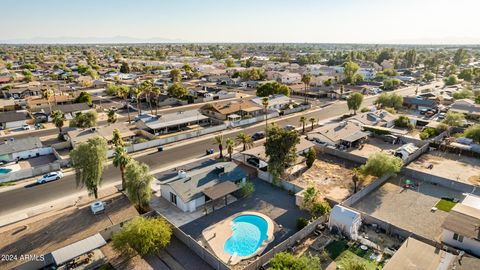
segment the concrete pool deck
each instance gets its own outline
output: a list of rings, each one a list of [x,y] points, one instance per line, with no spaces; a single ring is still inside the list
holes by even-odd
[[[231,265],[234,265],[245,259],[247,259],[257,255],[264,251],[264,250],[274,239],[274,230],[275,224],[271,218],[263,214],[256,212],[245,211],[233,215],[219,222],[208,227],[202,231],[202,241],[207,244],[214,253],[224,262]],[[258,216],[264,219],[268,223],[267,230],[267,239],[264,240],[255,252],[247,256],[239,256],[228,254],[224,249],[225,242],[232,236],[232,229],[231,224],[233,220],[237,217],[244,215],[253,215]]]

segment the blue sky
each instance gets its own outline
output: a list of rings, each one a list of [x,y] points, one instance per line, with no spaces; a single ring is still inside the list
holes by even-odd
[[[478,19],[480,7],[480,1],[470,0],[365,0],[361,1],[347,0],[232,0],[97,0],[70,1],[64,0],[0,0],[3,8],[0,12],[0,40],[19,39],[26,39],[38,37],[104,37],[125,36],[142,39],[156,38],[177,39],[192,42],[320,42],[365,43],[480,43],[480,29]]]

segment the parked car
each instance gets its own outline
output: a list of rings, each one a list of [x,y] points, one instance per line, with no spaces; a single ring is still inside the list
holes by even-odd
[[[444,119],[446,115],[446,113],[442,112],[441,112],[438,117],[440,119]]]
[[[23,124],[22,127],[23,130],[31,130],[31,129],[30,125],[26,124]]]
[[[293,125],[287,125],[283,128],[290,131],[293,131],[297,128]]]
[[[429,118],[433,116],[435,113],[432,111],[428,111],[425,113],[425,117]]]
[[[258,168],[260,164],[259,165],[259,160],[257,158],[251,157],[247,159],[247,163],[248,163],[256,167],[257,168]]]
[[[425,108],[423,108],[419,110],[420,114],[423,115],[429,110]]]
[[[265,134],[262,132],[257,132],[255,133],[251,136],[252,140],[257,141],[255,140],[259,140],[265,138]]]
[[[90,205],[90,208],[93,214],[95,215],[99,213],[101,213],[105,211],[105,203],[101,201],[96,201]]]
[[[62,178],[63,178],[63,174],[61,171],[57,171],[55,172],[51,172],[44,175],[37,179],[37,183],[40,184],[41,184],[52,181],[58,180]]]
[[[111,106],[110,111],[116,112],[117,111],[118,111],[117,107],[115,106]]]

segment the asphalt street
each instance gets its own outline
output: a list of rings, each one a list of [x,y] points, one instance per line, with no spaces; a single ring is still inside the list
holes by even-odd
[[[70,175],[59,180],[41,185],[27,186],[23,186],[0,193],[0,216],[6,215],[20,210],[39,205],[74,194],[80,191],[82,187],[77,186],[74,174]],[[205,150],[211,148],[216,148],[210,135],[205,138],[192,141],[185,141],[172,148],[167,146],[163,152],[157,152],[138,157],[136,159],[149,165],[151,170],[156,170],[184,161],[205,156]],[[291,125],[299,126],[299,119],[301,116],[314,117],[320,122],[324,120],[340,116],[348,112],[347,106],[345,101],[339,101],[318,111],[308,111],[303,114],[299,114],[289,118],[288,117],[271,119],[280,126]],[[250,134],[264,130],[264,125],[256,123],[256,125],[239,129],[223,131],[225,139],[229,137],[235,138],[241,131]],[[111,165],[104,169],[103,180],[104,184],[120,181],[120,175],[119,170]],[[416,87],[409,87],[395,91],[399,94],[404,95],[413,94]],[[366,96],[361,107],[372,105],[377,96]],[[421,89],[431,87],[431,84],[420,88]]]

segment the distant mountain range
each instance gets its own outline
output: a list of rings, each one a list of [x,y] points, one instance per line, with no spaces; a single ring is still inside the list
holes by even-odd
[[[113,37],[38,37],[19,39],[12,39],[0,40],[0,44],[102,44],[125,43],[183,43],[188,42],[182,39],[150,38],[146,39],[142,38],[137,38],[126,36],[115,36]]]

